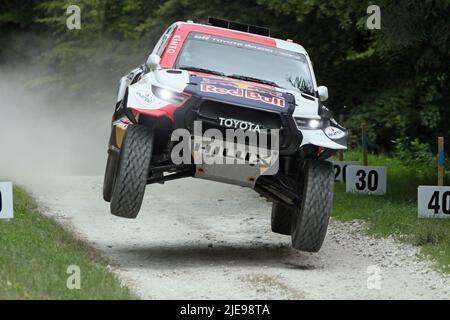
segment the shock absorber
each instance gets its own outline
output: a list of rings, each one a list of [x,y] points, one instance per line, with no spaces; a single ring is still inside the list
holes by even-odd
[[[292,156],[286,156],[282,158],[283,160],[283,164],[282,162],[283,168],[283,173],[287,175],[290,173],[291,168]]]

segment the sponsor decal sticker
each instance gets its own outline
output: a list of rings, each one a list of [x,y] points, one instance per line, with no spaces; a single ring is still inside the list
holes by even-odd
[[[135,93],[137,97],[149,104],[151,104],[154,100],[154,99],[150,93],[146,93],[138,91]]]
[[[231,86],[242,89],[260,92],[261,93],[279,97],[282,97],[282,93],[277,91],[268,89],[258,86],[256,86],[250,83],[235,81],[231,80],[221,79],[203,78],[203,83],[212,84],[212,85]],[[261,86],[266,86],[263,84],[261,84]]]
[[[174,35],[169,44],[167,48],[167,53],[170,54],[175,54],[177,51],[178,46],[181,41],[181,36],[179,35]]]
[[[342,130],[336,127],[330,127],[332,126],[328,127],[324,130],[324,131],[327,136],[331,139],[333,140],[337,140],[342,138],[345,136],[345,132]]]
[[[290,51],[276,48],[276,44],[272,38],[267,40],[263,38],[254,37],[252,41],[248,41],[237,39],[235,35],[225,36],[213,35],[202,33],[192,33],[189,38],[197,40],[206,41],[223,45],[233,46],[252,50],[266,52],[279,55],[288,56],[295,59],[299,59],[300,55]],[[262,44],[264,43],[259,44],[255,42],[258,40],[262,40],[268,43]]]
[[[229,118],[225,118],[219,117],[219,124],[222,126],[233,129],[240,129],[244,131],[250,131],[260,133],[261,131],[261,126],[257,124],[255,124],[251,122],[243,121],[235,119]]]
[[[265,96],[258,92],[254,91],[237,88],[231,89],[222,88],[209,84],[201,83],[201,91],[207,93],[211,93],[223,95],[230,95],[263,102],[264,103],[276,106],[283,108],[285,107],[285,102],[284,98],[277,97],[273,96]]]

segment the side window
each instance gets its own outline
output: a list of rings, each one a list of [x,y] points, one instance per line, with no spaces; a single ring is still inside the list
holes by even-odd
[[[163,52],[167,45],[172,35],[175,28],[175,26],[170,26],[166,31],[158,42],[153,52],[157,54],[157,55],[161,57]]]

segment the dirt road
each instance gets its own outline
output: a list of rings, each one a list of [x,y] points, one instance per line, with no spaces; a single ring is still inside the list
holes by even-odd
[[[64,177],[60,178],[31,179],[20,182],[31,190],[48,214],[70,228],[80,237],[99,250],[111,263],[112,270],[118,274],[122,281],[143,298],[150,299],[382,299],[448,299],[450,295],[450,280],[431,270],[429,263],[417,260],[418,249],[409,246],[399,245],[394,240],[375,240],[362,235],[360,223],[343,223],[332,221],[323,249],[317,255],[291,250],[289,237],[277,235],[270,231],[270,204],[249,189],[193,179],[188,179],[148,187],[142,211],[136,220],[126,220],[109,215],[109,205],[101,200],[101,177]]]

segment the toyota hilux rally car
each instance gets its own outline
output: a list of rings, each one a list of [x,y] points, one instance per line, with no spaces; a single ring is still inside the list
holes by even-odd
[[[252,188],[272,203],[271,224],[273,232],[291,236],[293,248],[316,253],[320,249],[326,234],[333,199],[334,177],[332,164],[327,161],[337,150],[346,150],[347,131],[334,120],[330,111],[321,103],[329,98],[327,87],[317,86],[310,58],[302,46],[291,41],[271,38],[269,29],[214,18],[210,18],[207,25],[189,22],[176,22],[165,31],[145,63],[121,79],[112,124],[103,191],[104,200],[110,202],[111,214],[134,219],[140,210],[146,185],[189,177],[202,178]],[[266,144],[255,152],[228,152],[229,148],[209,153],[210,158],[227,158],[226,161],[200,161],[212,150],[201,143],[208,130],[215,130],[215,135],[209,139],[249,147],[254,146],[251,139],[238,140],[227,135],[229,130],[255,135]],[[188,142],[183,144],[188,150],[180,148],[180,136],[188,135]],[[260,156],[261,150],[269,151],[269,157]],[[193,143],[200,135],[200,144]],[[231,157],[241,161],[229,162]],[[224,133],[220,139],[217,133]]]

